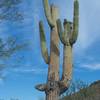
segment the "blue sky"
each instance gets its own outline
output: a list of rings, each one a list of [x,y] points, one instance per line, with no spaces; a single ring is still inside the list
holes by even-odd
[[[21,4],[20,7],[23,12],[25,16],[25,17],[24,21],[20,23],[7,21],[9,22],[3,21],[5,22],[0,23],[0,38],[6,39],[7,37],[12,36],[14,37],[17,36],[18,41],[25,41],[29,43],[28,48],[20,51],[15,54],[13,54],[9,60],[5,60],[2,62],[6,64],[6,68],[3,70],[2,74],[5,78],[4,80],[0,79],[0,99],[3,98],[6,100],[10,100],[11,97],[17,98],[17,97],[21,100],[40,100],[38,99],[45,95],[44,94],[34,89],[34,86],[39,83],[43,83],[46,82],[47,76],[47,70],[48,66],[45,63],[42,58],[40,47],[39,34],[38,24],[39,20],[43,20],[45,28],[46,36],[48,47],[49,49],[49,35],[50,37],[49,28],[43,11],[43,7],[42,0],[23,0],[22,6]],[[99,11],[100,9],[100,1],[98,0],[79,0],[80,4],[80,19],[79,36],[76,44],[75,44],[73,49],[74,57],[73,61],[74,65],[73,75],[73,79],[80,79],[86,82],[90,83],[92,82],[100,79],[100,57],[99,53],[100,49],[100,19],[99,21],[100,15]],[[73,0],[49,0],[51,5],[51,3],[55,3],[59,8],[61,21],[65,18],[72,21],[73,17],[72,15],[73,13]],[[60,67],[62,66],[62,48],[61,50]],[[61,45],[60,49],[63,46]]]

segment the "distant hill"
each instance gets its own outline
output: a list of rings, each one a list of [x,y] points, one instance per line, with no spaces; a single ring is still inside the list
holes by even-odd
[[[99,80],[95,82],[90,85],[89,87],[82,89],[78,92],[68,96],[63,97],[61,100],[100,100],[100,80]]]

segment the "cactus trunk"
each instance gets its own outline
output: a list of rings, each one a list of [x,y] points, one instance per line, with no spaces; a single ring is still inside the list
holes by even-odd
[[[72,47],[69,45],[65,46],[67,45],[64,45],[64,47],[63,51],[64,49],[63,53],[64,51],[63,56],[63,61],[64,59],[63,66],[63,71],[62,80],[64,80],[64,78],[70,80],[71,80],[72,76]],[[66,84],[66,83],[65,82],[65,84]]]
[[[48,71],[48,75],[47,82],[49,90],[46,91],[46,100],[58,100],[59,94],[58,92],[59,88],[57,85],[57,81],[59,81],[59,39],[57,29],[56,23],[57,17],[57,8],[56,7],[52,5],[51,8],[51,13],[52,19],[54,23],[54,27],[51,27],[51,34],[50,38],[51,36],[50,41],[50,61]]]
[[[56,88],[56,89],[48,93],[48,95],[46,92],[46,100],[59,100],[59,92],[58,94],[59,88]]]
[[[62,77],[60,83],[60,94],[64,93],[68,88],[70,84],[70,82],[72,78],[72,46],[68,45],[64,45],[63,48],[63,70]]]

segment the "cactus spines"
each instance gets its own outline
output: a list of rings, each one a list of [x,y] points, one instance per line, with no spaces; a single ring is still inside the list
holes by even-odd
[[[43,22],[41,20],[39,23],[40,38],[40,41],[42,54],[43,57],[45,62],[47,63],[45,64],[49,64],[49,58],[48,51],[46,45],[45,32],[44,33]]]
[[[44,30],[42,21],[39,22],[40,35],[41,49],[43,57],[46,63],[47,65],[48,63],[48,72],[47,83],[45,84],[40,84],[36,86],[36,90],[37,89],[40,91],[45,91],[46,95],[46,100],[58,100],[59,96],[60,95],[66,91],[69,88],[70,82],[72,78],[72,54],[73,44],[76,42],[78,34],[79,18],[79,5],[78,0],[74,0],[74,14],[73,23],[65,19],[63,25],[64,28],[62,28],[61,22],[59,18],[58,20],[58,12],[57,7],[56,7],[53,5],[49,5],[48,0],[43,0],[45,15],[48,23],[50,27],[51,34],[50,35],[50,56],[48,55],[48,51],[46,46],[46,42]],[[59,52],[59,37],[63,45],[63,71],[61,79],[59,77],[59,57],[60,53]]]

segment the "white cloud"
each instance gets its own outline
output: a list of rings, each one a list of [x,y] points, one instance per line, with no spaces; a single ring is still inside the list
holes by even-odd
[[[100,63],[94,63],[90,64],[84,64],[83,63],[82,68],[84,68],[92,70],[100,70]]]
[[[13,72],[20,73],[26,73],[24,74],[28,73],[41,74],[45,74],[47,71],[47,69],[38,69],[34,68],[32,69],[14,69],[10,70]]]
[[[45,74],[47,73],[47,67],[46,68],[41,68],[41,66],[43,66],[42,62],[41,64],[32,66],[32,65],[29,64],[24,65],[24,67],[21,67],[21,65],[19,65],[20,67],[17,68],[17,67],[12,67],[12,68],[6,69],[6,71],[5,71],[6,73],[10,74],[10,73],[16,73],[16,74],[31,74],[32,73],[36,75]],[[23,66],[23,65],[22,65]],[[36,68],[37,67],[37,68]]]

